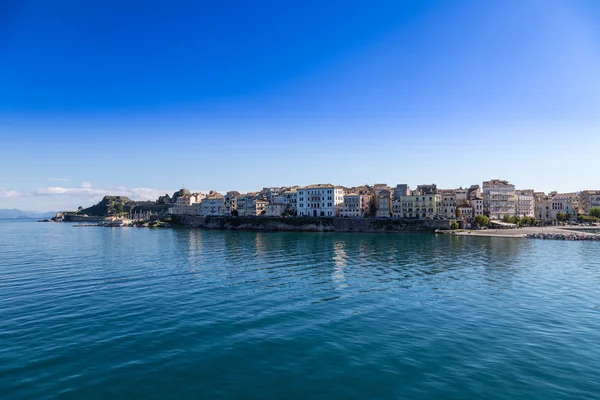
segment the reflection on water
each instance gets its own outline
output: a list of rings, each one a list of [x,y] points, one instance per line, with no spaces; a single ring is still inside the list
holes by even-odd
[[[12,224],[0,222],[0,238],[4,246],[0,254],[0,387],[3,398],[173,398],[259,398],[272,399],[427,398],[546,399],[597,398],[600,391],[600,308],[598,286],[600,279],[600,243],[400,234],[266,233],[173,229],[73,228],[66,224]]]
[[[333,281],[338,285],[336,289],[341,289],[347,286],[344,281],[345,281],[344,268],[347,264],[346,261],[347,255],[344,248],[345,242],[337,240],[334,244],[334,255],[333,259],[335,263],[335,268],[332,277]]]

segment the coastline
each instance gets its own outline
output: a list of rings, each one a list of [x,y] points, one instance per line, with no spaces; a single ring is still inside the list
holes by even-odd
[[[458,236],[464,236],[516,238],[548,239],[559,240],[600,240],[600,235],[584,231],[585,228],[574,226],[565,226],[561,227],[553,226],[545,227],[527,227],[512,229],[494,229],[474,230],[448,231],[442,232],[445,234],[450,234]],[[600,233],[600,228],[597,232]]]
[[[274,231],[323,232],[362,232],[367,233],[386,232],[391,233],[395,232],[404,233],[410,232],[433,233],[438,229],[448,229],[450,225],[450,220],[405,220],[382,218],[344,218],[334,217],[328,218],[294,217],[287,218],[262,216],[258,217],[247,217],[207,216],[203,217],[193,216],[181,216],[176,218],[178,223],[189,228],[225,230]]]
[[[178,216],[168,223],[158,220],[154,222],[139,224],[78,224],[74,227],[93,226],[114,227],[186,228],[191,229],[252,231],[261,232],[324,232],[365,233],[425,233],[473,237],[482,237],[542,239],[579,241],[583,240],[594,241],[600,241],[600,227],[593,228],[577,226],[558,226],[526,227],[510,229],[454,230],[450,230],[451,220],[419,220],[375,218],[324,218],[294,217],[288,218],[259,216],[261,217],[191,216]],[[597,228],[597,233],[588,232]]]

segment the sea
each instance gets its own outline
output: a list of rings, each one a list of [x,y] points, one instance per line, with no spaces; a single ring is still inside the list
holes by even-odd
[[[506,399],[600,399],[600,242],[577,242],[423,234],[381,234],[206,231],[177,228],[125,228],[79,227],[69,223],[38,223],[33,220],[1,220],[0,225],[0,399]]]

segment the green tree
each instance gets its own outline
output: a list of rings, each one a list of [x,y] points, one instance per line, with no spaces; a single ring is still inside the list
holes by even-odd
[[[532,226],[536,226],[538,225],[538,221],[535,217],[531,217],[530,221],[530,225]]]
[[[558,222],[562,222],[564,218],[563,214],[560,212],[559,211],[556,215],[556,219]]]
[[[454,221],[450,226],[450,229],[453,230],[457,230],[459,229],[459,225],[458,222]]]
[[[600,219],[600,208],[596,207],[592,208],[591,207],[589,214],[591,217],[598,218]]]
[[[475,224],[480,227],[486,227],[489,225],[490,221],[488,217],[484,215],[477,215],[474,220]]]
[[[509,218],[508,222],[516,225],[520,225],[521,223],[521,218],[519,216],[515,215]]]
[[[503,222],[508,223],[510,223],[510,219],[511,217],[507,215],[504,215],[503,220]]]

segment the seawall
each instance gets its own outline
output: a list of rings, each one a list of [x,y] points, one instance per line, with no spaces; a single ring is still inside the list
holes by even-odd
[[[287,218],[262,216],[258,217],[199,216],[179,216],[175,218],[183,225],[192,228],[231,230],[274,231],[332,232],[433,232],[437,229],[448,229],[452,221],[446,220],[419,220],[375,218],[327,218],[295,217]]]

